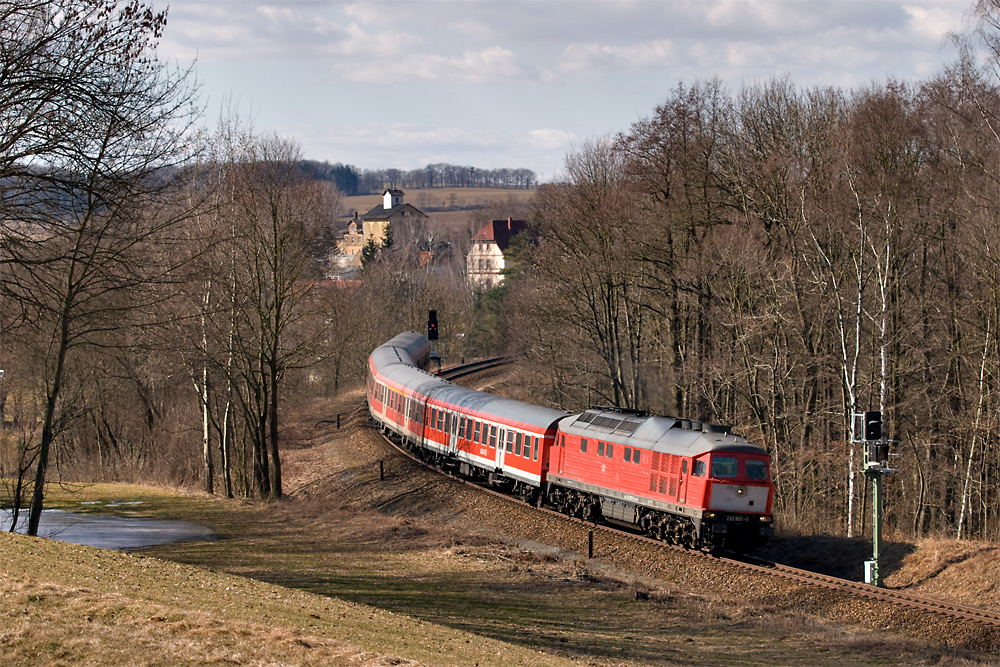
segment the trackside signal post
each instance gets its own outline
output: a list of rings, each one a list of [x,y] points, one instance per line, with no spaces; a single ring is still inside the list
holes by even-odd
[[[864,455],[864,476],[872,482],[873,492],[873,522],[872,534],[873,546],[872,559],[865,562],[865,582],[877,587],[881,585],[879,566],[882,535],[883,495],[883,487],[884,477],[898,470],[889,466],[889,459],[899,455],[890,453],[890,445],[896,443],[887,439],[883,429],[882,414],[878,411],[853,414],[856,427],[853,432],[862,434],[861,440],[855,437],[855,442],[863,443]],[[862,428],[856,428],[860,419]]]
[[[438,330],[438,323],[436,310],[428,310],[427,333],[427,338],[431,343],[431,359],[437,361],[439,376],[441,373],[442,359],[437,350],[437,344],[439,339]]]

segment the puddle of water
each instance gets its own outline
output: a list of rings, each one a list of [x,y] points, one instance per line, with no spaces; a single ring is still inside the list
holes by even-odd
[[[133,550],[158,545],[184,541],[213,540],[215,535],[206,527],[184,521],[157,520],[94,514],[78,514],[55,509],[43,511],[39,523],[38,536],[59,541],[95,547],[122,550]],[[7,509],[0,509],[0,529],[7,531],[10,527],[12,512]],[[28,510],[21,511],[16,532],[24,533],[27,525]],[[118,504],[140,504],[138,501]]]

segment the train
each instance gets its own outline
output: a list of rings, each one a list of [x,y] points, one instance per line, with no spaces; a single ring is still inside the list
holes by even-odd
[[[671,544],[704,551],[745,553],[761,547],[773,533],[772,490],[769,453],[721,425],[598,405],[574,414],[461,387],[427,371],[431,358],[432,344],[418,332],[403,332],[372,351],[368,359],[366,397],[370,418],[423,460],[540,506],[545,506],[585,520],[619,525]]]

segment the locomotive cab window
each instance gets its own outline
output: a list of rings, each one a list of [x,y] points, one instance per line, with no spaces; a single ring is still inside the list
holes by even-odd
[[[722,479],[732,479],[738,477],[738,466],[736,457],[720,457],[711,458],[711,477]]]
[[[757,459],[747,459],[745,462],[745,473],[747,479],[757,481],[765,481],[768,477],[767,465],[766,461]]]
[[[704,461],[695,461],[693,467],[693,475],[701,477],[705,476],[706,469],[706,465]]]

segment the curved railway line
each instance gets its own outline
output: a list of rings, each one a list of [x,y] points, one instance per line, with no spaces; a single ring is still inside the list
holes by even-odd
[[[731,557],[714,555],[669,544],[609,525],[592,523],[543,507],[536,507],[514,497],[493,490],[427,463],[383,432],[382,436],[394,449],[415,462],[438,473],[476,489],[481,492],[527,508],[587,527],[590,531],[600,531],[617,537],[642,543],[658,549],[682,553],[689,556],[727,564],[731,566],[797,583],[887,603],[901,607],[918,610],[947,618],[974,622],[1000,632],[1000,613],[922,597],[902,591],[876,587],[866,584],[830,576],[750,557]],[[450,367],[441,371],[440,376],[445,379],[452,380],[504,365],[509,362],[505,358],[498,357]]]

